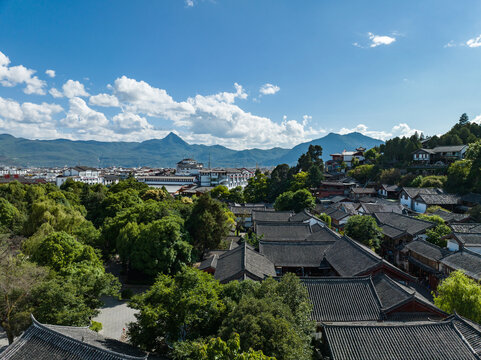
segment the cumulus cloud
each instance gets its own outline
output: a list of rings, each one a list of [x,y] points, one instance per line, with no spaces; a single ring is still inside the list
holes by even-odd
[[[56,75],[55,71],[50,69],[49,69],[45,71],[46,75],[47,75],[51,78],[54,78]]]
[[[73,80],[69,79],[62,87],[64,97],[65,95],[67,98],[80,97],[84,97],[89,96],[89,95],[85,89],[83,84],[78,81]]]
[[[98,128],[108,126],[108,120],[104,114],[96,111],[88,107],[88,106],[84,100],[78,97],[74,97],[69,100],[69,110],[66,117],[60,122],[67,127],[72,128],[79,128],[83,129],[88,132],[93,132],[98,130]]]
[[[383,35],[376,35],[372,33],[368,33],[369,37],[371,41],[370,48],[376,47],[382,45],[389,45],[396,41],[396,38],[389,36]]]
[[[355,127],[350,129],[348,128],[343,128],[338,132],[341,134],[345,134],[353,132],[358,132],[364,135],[379,139],[384,140],[398,136],[402,137],[404,136],[408,137],[414,135],[417,131],[419,135],[423,131],[411,128],[408,124],[404,123],[399,124],[394,126],[393,127],[390,132],[383,131],[369,130],[367,126],[363,124],[360,124]]]
[[[466,43],[467,46],[471,48],[481,47],[481,35],[480,35],[476,37],[468,40]]]
[[[15,86],[19,84],[25,84],[24,93],[29,94],[33,94],[44,95],[45,93],[44,87],[46,86],[46,82],[33,75],[37,71],[29,69],[22,65],[10,66],[10,59],[4,54],[0,51],[0,85],[7,87],[11,87]]]
[[[272,95],[280,91],[280,87],[269,83],[266,83],[260,87],[259,92],[263,95]]]
[[[122,76],[121,78],[116,79],[112,88],[114,93],[121,103],[125,103],[126,111],[134,113],[139,113],[155,117],[160,117],[177,121],[186,117],[194,113],[193,106],[185,102],[175,102],[171,96],[167,94],[166,90],[153,87],[144,81],[139,81]]]
[[[5,132],[17,136],[31,138],[38,138],[49,139],[62,137],[56,128],[56,122],[53,116],[58,113],[64,110],[60,105],[44,103],[38,104],[27,102],[21,104],[13,100],[7,99],[0,97],[0,132]]]
[[[112,119],[115,130],[120,133],[126,133],[135,132],[153,129],[153,126],[149,123],[145,117],[142,117],[136,114],[130,113],[122,113],[115,115]]]
[[[185,0],[185,5],[188,7],[193,7],[194,5],[194,1],[192,0]]]
[[[106,107],[118,107],[120,103],[116,96],[103,93],[101,94],[95,95],[90,97],[89,100],[89,104],[92,105]]]
[[[62,92],[55,88],[52,88],[49,90],[49,94],[50,93],[52,97],[57,98],[62,98],[64,96]]]
[[[480,125],[481,125],[481,115],[476,116],[472,121],[471,119],[471,122],[476,123]]]

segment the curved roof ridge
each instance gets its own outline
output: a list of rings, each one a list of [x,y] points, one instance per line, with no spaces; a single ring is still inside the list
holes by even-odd
[[[80,341],[74,338],[54,330],[36,320],[33,314],[31,314],[32,324],[33,327],[50,333],[54,333],[54,335],[59,336],[77,344],[93,349],[96,351],[102,352],[116,356],[120,358],[128,359],[133,360],[143,360],[147,359],[147,355],[141,357],[137,356],[123,354],[108,349],[104,349],[85,342]],[[70,325],[66,327],[72,328]],[[114,339],[112,340],[119,341]]]

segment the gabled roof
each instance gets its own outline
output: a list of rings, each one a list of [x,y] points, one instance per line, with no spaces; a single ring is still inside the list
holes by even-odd
[[[441,263],[453,269],[458,270],[464,270],[467,275],[472,278],[476,280],[481,280],[481,254],[474,252],[465,248],[446,256],[440,260]]]
[[[310,225],[306,223],[290,222],[284,221],[286,222],[261,222],[257,223],[256,228],[256,234],[259,236],[263,236],[262,239],[266,241],[270,240],[274,241],[287,240],[305,240],[311,233]]]
[[[418,194],[415,198],[416,202],[420,200],[424,203],[428,205],[456,205],[460,203],[461,202],[461,198],[459,196],[450,194]]]
[[[374,321],[382,319],[381,304],[373,284],[369,276],[364,277],[346,278],[327,277],[329,278],[302,278],[301,282],[307,289],[313,308],[311,315],[312,320],[319,322],[330,321],[361,321],[372,320]]]
[[[421,255],[426,258],[431,260],[438,261],[444,257],[444,256],[450,252],[443,249],[429,242],[421,239],[417,239],[406,244],[404,248],[414,252]]]
[[[278,242],[272,241],[261,241],[259,243],[259,251],[262,254],[278,267],[304,267],[319,268],[324,258],[325,253],[334,243],[334,241],[282,241]]]
[[[453,319],[438,322],[382,323],[350,323],[324,324],[324,329],[327,341],[333,360],[352,360],[356,359],[369,360],[397,360],[401,359],[420,360],[430,359],[443,360],[470,360],[479,359],[469,340],[463,335],[462,325]],[[475,331],[472,335],[472,341],[478,341],[481,335]]]
[[[452,222],[456,222],[465,220],[469,218],[469,214],[460,214],[454,213],[440,209],[436,210],[437,211],[432,212],[432,215],[436,215],[441,217],[444,221],[448,223]]]
[[[450,146],[439,146],[432,149],[435,153],[448,152],[458,152],[463,150],[463,149],[468,147],[468,145],[454,145]]]
[[[383,311],[387,314],[395,312],[395,309],[412,301],[415,301],[421,304],[426,308],[431,309],[431,317],[433,317],[432,311],[440,316],[445,317],[448,315],[438,308],[430,301],[414,289],[408,286],[404,285],[397,281],[382,273],[377,273],[372,279],[378,296],[382,304]],[[427,313],[421,313],[425,316]]]
[[[401,191],[401,188],[399,186],[395,185],[382,184],[381,187],[385,190],[389,192],[397,192]]]
[[[104,337],[86,328],[64,326],[44,325],[35,320],[32,315],[33,324],[0,355],[0,359],[11,360],[50,359],[48,360],[103,360],[146,359],[147,355],[138,349],[125,343]]]
[[[462,244],[467,247],[474,246],[481,246],[481,233],[453,233],[453,236]]]
[[[263,255],[255,251],[253,247],[244,242],[234,249],[230,250],[219,256],[214,277],[221,282],[225,283],[234,280],[242,280],[246,279],[261,280],[268,276],[275,276],[276,274],[273,263]]]
[[[392,212],[400,214],[402,214],[403,209],[401,205],[398,203],[387,204],[385,203],[361,203],[361,207],[364,211],[367,214],[371,214],[381,212]]]
[[[346,236],[343,236],[330,247],[326,253],[326,258],[329,263],[340,276],[356,276],[380,264],[383,260],[381,257],[363,245]]]
[[[441,189],[437,188],[423,188],[407,187],[403,187],[402,190],[403,191],[411,198],[415,198],[417,195],[422,194],[431,194],[433,195],[438,194],[442,194],[445,192]]]
[[[292,216],[288,218],[288,221],[291,222],[303,222],[313,218],[313,214],[312,216],[307,210],[302,210],[304,211],[299,212]]]
[[[415,218],[406,215],[390,212],[385,213],[375,213],[374,216],[378,222],[382,225],[387,225],[394,228],[404,231],[410,235],[416,235],[424,232],[428,229],[435,226],[435,224],[431,222]]]
[[[260,222],[283,222],[288,221],[289,218],[294,215],[294,213],[290,211],[265,211],[253,210],[252,213],[252,221],[257,223]]]
[[[352,192],[355,194],[375,194],[377,193],[375,189],[373,188],[363,188],[360,187],[356,188],[352,188],[351,191]]]
[[[449,225],[453,232],[460,233],[481,233],[481,223],[452,223]]]

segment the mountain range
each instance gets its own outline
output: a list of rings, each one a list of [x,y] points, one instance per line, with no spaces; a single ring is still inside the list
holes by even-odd
[[[184,158],[194,158],[207,166],[210,161],[211,167],[253,167],[257,165],[262,166],[273,166],[283,163],[294,165],[301,154],[306,152],[310,144],[323,146],[323,159],[328,160],[331,153],[354,149],[360,146],[368,149],[381,144],[381,140],[375,139],[356,132],[343,135],[330,133],[324,137],[300,144],[290,149],[279,148],[265,149],[234,150],[218,145],[205,145],[189,144],[173,132],[162,139],[154,139],[141,142],[110,142],[88,141],[74,141],[62,139],[50,140],[32,140],[16,137],[6,134],[0,135],[0,164],[5,165],[55,167],[81,165],[100,167],[116,166],[131,167],[143,166],[158,167],[174,167],[177,162]]]

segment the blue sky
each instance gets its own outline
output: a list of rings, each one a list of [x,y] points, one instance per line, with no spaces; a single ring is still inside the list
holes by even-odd
[[[220,144],[237,149],[248,148],[291,147],[299,143],[323,136],[330,131],[344,133],[355,130],[382,139],[421,131],[429,135],[446,132],[465,111],[472,121],[481,121],[481,1],[326,1],[234,0],[47,1],[0,0],[0,132],[30,138],[48,139],[56,138],[139,141],[164,136],[173,130],[190,143]]]

